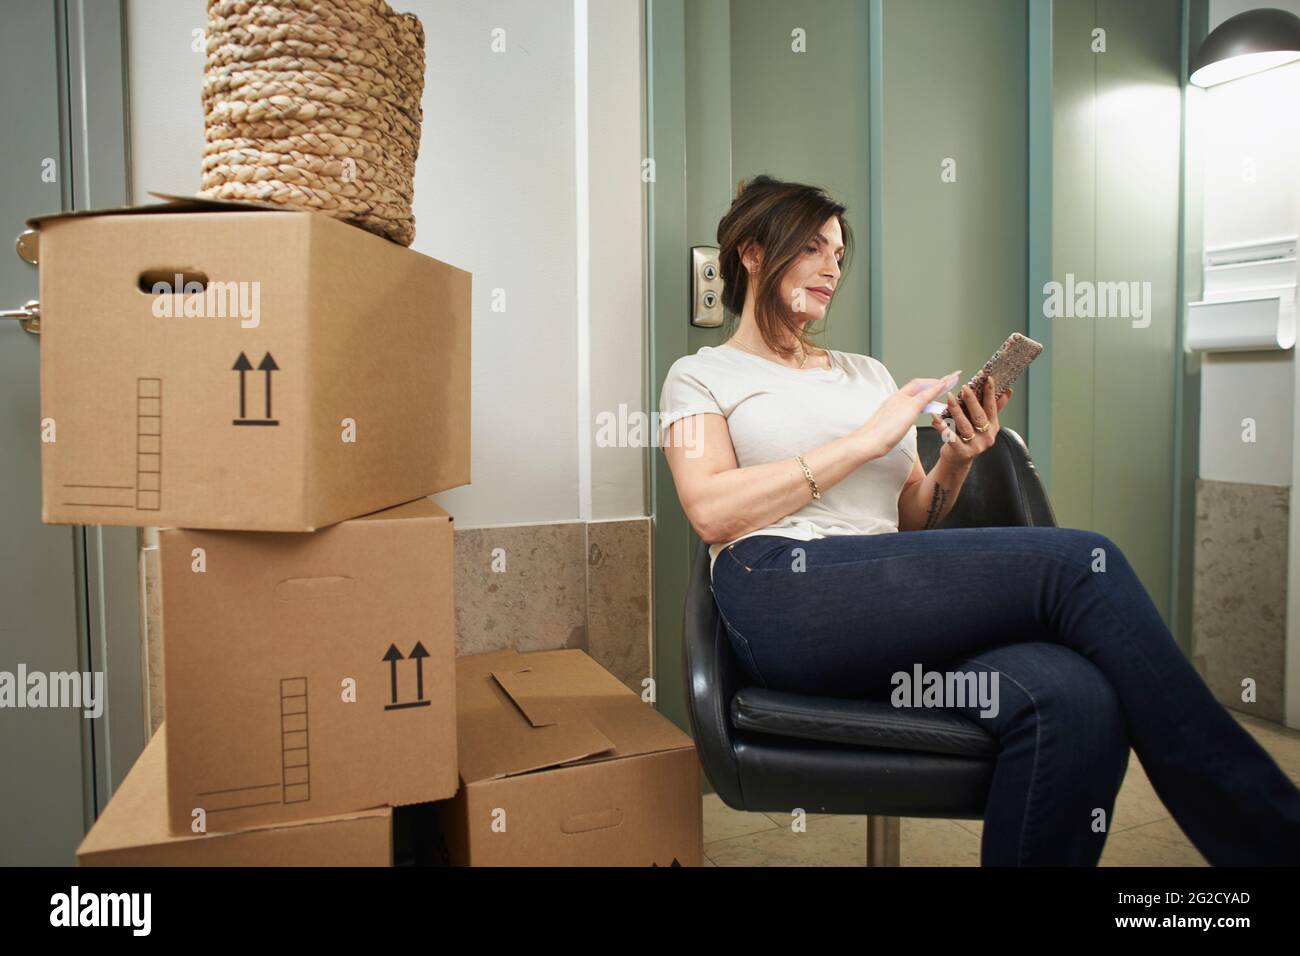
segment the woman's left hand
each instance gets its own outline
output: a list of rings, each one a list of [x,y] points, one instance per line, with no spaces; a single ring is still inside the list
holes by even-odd
[[[995,403],[996,384],[990,376],[985,383],[983,401],[977,401],[974,392],[967,386],[962,387],[960,394],[970,412],[969,417],[961,403],[949,392],[948,405],[951,416],[950,422],[936,414],[932,414],[933,427],[940,431],[944,444],[940,456],[957,463],[968,463],[993,446],[1000,427],[998,414],[1014,394],[1010,387]]]

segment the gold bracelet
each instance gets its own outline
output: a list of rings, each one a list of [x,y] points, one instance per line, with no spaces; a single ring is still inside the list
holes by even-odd
[[[801,455],[795,455],[796,459],[801,467],[812,492],[813,499],[820,500],[822,496],[818,486],[809,468]]]

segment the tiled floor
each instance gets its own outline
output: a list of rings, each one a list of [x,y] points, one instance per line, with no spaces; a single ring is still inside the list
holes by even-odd
[[[808,815],[805,832],[793,832],[789,818],[777,813],[739,812],[725,806],[714,792],[704,796],[705,866],[864,866],[866,855],[865,816]],[[1131,753],[1129,765],[1114,811],[1114,824],[1100,862],[1101,866],[1206,866],[1206,861],[1186,838],[1155,793],[1136,755]],[[903,818],[901,826],[901,861],[903,866],[978,866],[982,821]],[[1244,715],[1235,715],[1295,782],[1300,786],[1300,732]]]

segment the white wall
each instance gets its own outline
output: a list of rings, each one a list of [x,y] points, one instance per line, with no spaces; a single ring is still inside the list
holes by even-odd
[[[645,449],[593,449],[590,423],[601,410],[644,409],[643,218],[639,166],[642,148],[641,0],[393,0],[394,9],[419,15],[427,36],[422,138],[415,183],[416,250],[473,272],[472,485],[436,496],[462,527],[645,515]],[[134,201],[149,202],[148,191],[191,193],[197,188],[203,140],[200,94],[204,54],[192,50],[193,30],[205,24],[204,0],[128,0]],[[585,122],[588,162],[577,163],[576,142]],[[505,30],[506,52],[493,53],[490,44],[495,29]],[[590,257],[580,285],[579,255],[584,248]],[[586,35],[575,42],[575,24],[586,21]],[[581,194],[590,215],[580,230]],[[505,311],[492,311],[503,295]]]
[[[1204,242],[1208,246],[1270,238],[1297,233],[1300,191],[1300,61],[1209,88],[1192,105],[1195,111],[1189,121],[1195,123],[1204,148]],[[1300,0],[1210,0],[1208,26],[1211,31],[1225,20],[1245,11],[1262,7],[1284,8],[1300,16]]]
[[[1189,90],[1188,131],[1200,148],[1188,152],[1201,158],[1203,249],[1296,236],[1300,223],[1300,61],[1203,89]],[[1292,484],[1295,429],[1292,412],[1295,385],[1294,350],[1206,356],[1202,367],[1200,476],[1209,479],[1280,485]],[[1239,426],[1244,417],[1255,418],[1261,438],[1257,443],[1242,443]],[[1210,11],[1219,21],[1246,8],[1245,3],[1218,10]],[[1280,434],[1285,440],[1268,440]]]
[[[645,274],[645,190],[640,178],[644,147],[644,20],[642,0],[591,0],[589,6],[591,268],[590,273],[590,421],[603,410],[616,415],[621,402],[633,410],[657,411],[657,395],[647,398],[649,335]],[[592,448],[592,518],[615,518],[650,514],[647,472],[654,449]]]
[[[148,193],[192,194],[199,188],[200,166],[204,140],[201,95],[204,59],[201,42],[197,42],[193,30],[204,28],[206,17],[204,0],[128,0],[127,9],[130,143],[133,203],[140,204],[155,201]]]
[[[1189,100],[1189,124],[1195,122],[1204,160],[1204,240],[1206,247],[1295,235],[1300,229],[1300,68],[1300,61],[1216,86]],[[1212,365],[1203,370],[1202,429],[1217,414],[1221,430],[1239,427],[1243,412],[1225,407],[1255,393],[1270,416],[1291,423],[1289,482],[1293,489],[1288,522],[1289,551],[1286,625],[1285,724],[1300,729],[1300,508],[1295,507],[1295,481],[1300,469],[1300,383],[1294,348],[1286,353],[1257,353],[1238,381],[1220,375],[1221,396],[1213,396]],[[1265,4],[1246,0],[1210,0],[1209,23],[1211,30],[1232,15],[1261,6],[1275,6],[1300,14],[1300,0],[1269,0]],[[1238,442],[1234,454],[1245,454]]]
[[[1199,107],[1199,120],[1202,125],[1205,161],[1204,226],[1207,247],[1297,234],[1300,207],[1300,60],[1286,65],[1208,88]]]

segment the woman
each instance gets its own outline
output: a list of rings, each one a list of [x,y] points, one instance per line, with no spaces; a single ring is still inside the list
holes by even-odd
[[[665,379],[660,402],[660,437],[683,509],[710,551],[713,592],[734,649],[754,681],[773,688],[824,696],[894,698],[895,675],[934,671],[972,676],[997,689],[997,707],[983,702],[950,707],[987,727],[1001,743],[985,811],[981,857],[983,865],[1096,865],[1132,746],[1172,816],[1211,865],[1300,864],[1300,791],[1214,697],[1182,653],[1119,547],[1100,533],[1048,527],[935,529],[952,508],[974,459],[993,446],[1010,389],[995,401],[992,382],[984,395],[946,393],[952,424],[931,416],[945,439],[938,462],[926,475],[917,456],[915,422],[925,405],[945,391],[950,379],[913,379],[902,390],[877,359],[812,346],[806,327],[825,316],[853,242],[843,207],[818,189],[759,176],[743,187],[717,228],[725,305],[741,322],[728,342],[676,360]]]

